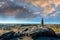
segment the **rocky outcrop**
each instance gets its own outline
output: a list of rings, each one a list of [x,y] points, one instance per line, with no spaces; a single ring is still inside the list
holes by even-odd
[[[29,35],[33,37],[31,38],[43,37],[53,37],[57,38],[57,36],[53,30],[49,28],[47,29],[49,30],[39,29],[41,30],[37,32],[33,32],[33,33]]]
[[[12,31],[10,32],[4,33],[4,34],[0,36],[0,40],[9,40],[13,38],[14,37],[14,33],[16,33]]]

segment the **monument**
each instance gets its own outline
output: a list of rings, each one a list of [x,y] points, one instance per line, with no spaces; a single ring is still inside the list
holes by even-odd
[[[44,28],[44,21],[42,17],[41,23],[41,27]]]

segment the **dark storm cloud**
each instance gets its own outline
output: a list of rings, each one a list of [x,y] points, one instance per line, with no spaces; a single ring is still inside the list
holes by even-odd
[[[35,13],[34,10],[36,11],[38,10],[33,8],[35,7],[33,5],[29,5],[32,7],[27,6],[26,9],[23,3],[21,5],[17,5],[16,3],[9,1],[4,1],[4,5],[3,3],[1,8],[0,6],[0,15],[2,18],[6,18],[10,16],[12,16],[16,19],[32,19],[37,17],[39,15],[33,14]],[[33,7],[32,12],[30,9]],[[22,5],[24,6],[21,6]],[[29,7],[29,8],[28,9],[28,7]]]

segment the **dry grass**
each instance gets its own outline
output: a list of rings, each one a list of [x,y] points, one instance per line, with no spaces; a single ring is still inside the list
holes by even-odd
[[[4,33],[9,32],[9,30],[0,30],[0,35],[2,35]]]
[[[22,28],[18,29],[17,28],[13,28],[10,30],[0,30],[0,35],[1,35],[7,32],[12,31],[16,32],[16,34],[19,30],[19,32],[23,30]]]
[[[24,35],[23,40],[33,40],[31,37],[25,36]]]
[[[20,32],[24,29],[20,28],[21,29],[16,28],[12,28],[11,30],[17,33],[18,32]]]

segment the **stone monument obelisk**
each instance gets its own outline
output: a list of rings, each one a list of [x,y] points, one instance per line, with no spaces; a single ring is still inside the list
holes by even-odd
[[[41,27],[44,28],[44,21],[42,17],[41,23]]]

